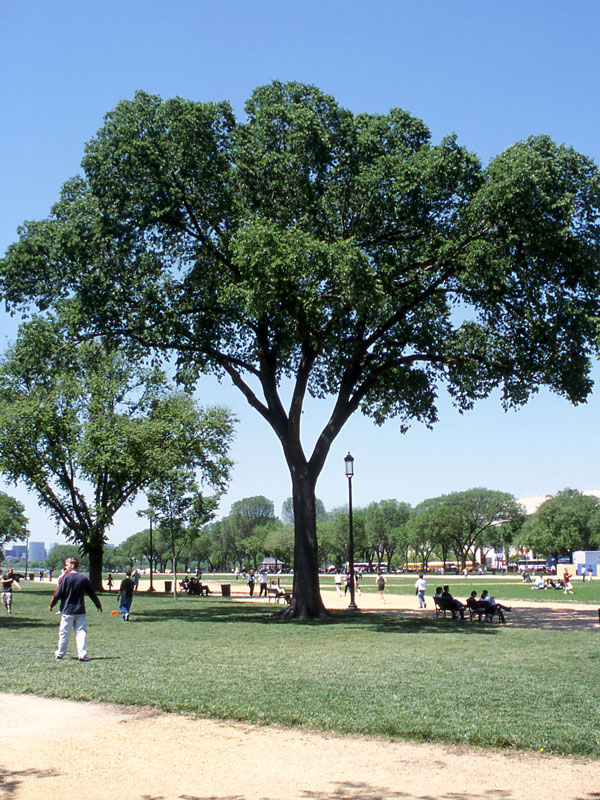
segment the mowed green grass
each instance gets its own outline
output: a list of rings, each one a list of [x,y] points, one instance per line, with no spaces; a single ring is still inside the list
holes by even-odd
[[[399,615],[334,613],[330,619],[312,623],[282,622],[268,618],[276,605],[235,603],[225,598],[174,598],[164,595],[136,594],[129,624],[109,612],[116,607],[115,595],[103,595],[105,614],[99,615],[90,603],[88,618],[90,663],[76,661],[73,641],[66,660],[54,662],[59,617],[47,610],[51,590],[41,585],[29,585],[15,596],[13,617],[0,617],[2,659],[0,690],[152,707],[208,717],[395,738],[531,750],[599,757],[600,737],[597,721],[600,704],[600,633],[534,630],[434,620],[432,612],[412,621]]]

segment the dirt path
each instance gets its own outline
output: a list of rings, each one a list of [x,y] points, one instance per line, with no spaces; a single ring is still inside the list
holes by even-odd
[[[151,711],[18,695],[0,695],[3,719],[10,721],[0,728],[0,799],[5,800],[44,800],[51,797],[66,800],[105,800],[110,796],[144,800],[343,800],[354,798],[364,800],[533,800],[589,800],[600,797],[600,763],[536,755],[510,754],[329,735],[201,720]]]

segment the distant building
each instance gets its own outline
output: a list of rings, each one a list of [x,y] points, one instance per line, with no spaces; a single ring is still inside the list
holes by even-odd
[[[573,565],[575,566],[577,574],[579,575],[583,572],[590,575],[590,567],[591,569],[591,574],[597,576],[600,574],[599,570],[600,564],[600,551],[573,551]]]
[[[544,495],[540,496],[528,497],[519,499],[516,501],[525,508],[525,513],[528,515],[535,513],[540,506],[546,501],[555,496],[556,495]],[[595,498],[600,498],[600,489],[593,490],[582,491],[582,495],[597,497]]]
[[[12,545],[5,545],[4,549],[4,553],[7,558],[18,560],[25,560],[27,553],[27,545],[20,545],[14,544]]]
[[[43,542],[37,542],[29,541],[29,561],[45,561],[47,557],[47,553],[45,545]]]
[[[4,547],[4,554],[6,558],[25,561],[27,557],[27,544],[6,544]],[[45,561],[47,557],[46,545],[42,542],[37,542],[29,541],[29,552],[28,557],[29,561]]]

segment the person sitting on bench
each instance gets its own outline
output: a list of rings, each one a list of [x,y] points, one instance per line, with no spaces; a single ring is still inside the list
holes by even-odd
[[[466,602],[472,614],[476,613],[479,615],[479,619],[481,622],[481,616],[487,612],[487,606],[484,604],[480,604],[477,598],[477,591],[473,590],[470,595]]]
[[[447,601],[451,607],[452,613],[452,618],[456,619],[459,614],[461,619],[464,620],[464,613],[465,605],[458,600],[452,597],[449,591],[449,586],[444,584],[443,590],[440,596],[443,600]]]
[[[289,590],[284,589],[274,582],[270,585],[269,592],[273,593],[277,599],[282,598],[289,598],[290,594]]]
[[[492,621],[492,617],[497,614],[502,622],[505,623],[504,611],[512,612],[512,608],[496,602],[495,598],[490,596],[487,590],[483,590],[479,599],[478,604],[487,608],[486,617],[486,621]]]

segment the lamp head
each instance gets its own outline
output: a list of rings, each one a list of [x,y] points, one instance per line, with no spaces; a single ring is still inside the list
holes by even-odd
[[[351,478],[354,474],[354,469],[353,465],[354,463],[354,459],[349,451],[345,458],[345,473],[348,478]]]

